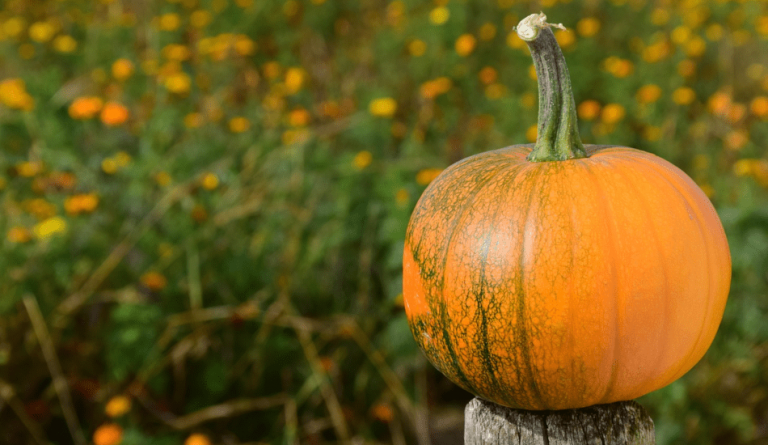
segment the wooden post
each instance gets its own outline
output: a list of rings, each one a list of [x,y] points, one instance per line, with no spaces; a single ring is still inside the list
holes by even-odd
[[[571,410],[553,411],[531,411],[508,408],[476,397],[465,408],[465,445],[655,445],[654,423],[642,406],[633,401],[612,403]]]

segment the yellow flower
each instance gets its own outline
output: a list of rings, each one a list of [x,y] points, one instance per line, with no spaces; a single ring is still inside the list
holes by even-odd
[[[366,168],[372,161],[372,154],[368,151],[363,150],[357,153],[353,159],[353,166],[358,170],[362,170]]]
[[[56,28],[50,23],[46,22],[35,22],[30,26],[29,31],[29,35],[31,40],[41,43],[47,42],[51,40],[56,32]]]
[[[201,181],[201,186],[207,190],[213,190],[217,188],[219,184],[219,180],[217,176],[213,173],[206,173],[203,177]]]
[[[632,62],[626,59],[622,59],[617,57],[611,57],[607,58],[603,63],[604,68],[615,77],[622,78],[626,77],[633,72],[634,66]]]
[[[34,108],[34,99],[30,96],[26,90],[24,81],[17,78],[13,78],[0,81],[0,103],[1,103],[10,108],[28,111]]]
[[[538,133],[537,125],[535,124],[530,126],[529,126],[527,130],[526,131],[526,138],[530,143],[536,142]]]
[[[160,171],[154,177],[155,181],[159,186],[164,187],[170,184],[172,180],[171,176],[166,172],[164,171]]]
[[[158,22],[158,26],[160,30],[167,31],[172,31],[178,29],[181,23],[181,20],[178,14],[174,13],[166,13],[159,17]]]
[[[423,40],[415,39],[408,43],[408,50],[411,55],[415,57],[419,57],[425,54],[427,47],[426,43]]]
[[[189,92],[191,87],[191,79],[187,73],[183,72],[180,72],[169,75],[164,81],[164,85],[167,90],[173,93],[181,95],[185,94]]]
[[[589,37],[593,36],[599,32],[601,25],[599,20],[593,17],[587,17],[582,19],[577,22],[576,28],[578,33],[583,37]]]
[[[507,91],[506,86],[499,83],[493,83],[487,86],[486,86],[484,90],[484,94],[488,100],[495,100],[499,99],[505,95]]]
[[[43,221],[37,224],[33,227],[33,232],[38,239],[46,239],[56,234],[63,233],[67,227],[66,222],[62,217],[54,216]]]
[[[675,90],[672,94],[672,100],[676,103],[680,105],[687,105],[691,103],[695,100],[695,92],[691,88],[687,87],[680,87]]]
[[[661,138],[662,134],[662,129],[656,126],[649,126],[643,129],[643,137],[647,140],[652,142],[657,141]]]
[[[563,49],[569,49],[575,44],[576,40],[574,32],[569,29],[565,30],[559,30],[555,32],[555,36],[558,43]]]
[[[706,44],[705,40],[698,36],[696,36],[691,39],[685,44],[685,48],[686,54],[690,57],[697,57],[702,55],[706,50]]]
[[[496,26],[492,23],[488,22],[482,25],[479,30],[478,34],[481,40],[487,41],[491,40],[495,37],[497,30]]]
[[[132,404],[130,398],[121,395],[113,397],[108,401],[105,407],[105,412],[109,417],[114,418],[119,417],[125,414],[130,411]]]
[[[189,59],[191,55],[191,52],[187,46],[180,44],[170,44],[163,47],[162,51],[162,55],[168,60],[180,62]]]
[[[16,226],[9,229],[7,233],[7,238],[10,242],[19,244],[29,242],[32,238],[32,233],[26,227]]]
[[[392,117],[395,113],[397,109],[397,102],[393,98],[387,97],[382,98],[377,98],[370,102],[369,107],[369,111],[371,115],[379,117]]]
[[[624,118],[625,114],[625,110],[623,106],[615,103],[611,103],[606,105],[603,109],[601,115],[601,119],[604,123],[608,124],[612,124],[616,123],[620,121]]]
[[[231,132],[236,133],[242,133],[246,131],[250,128],[250,123],[248,119],[244,117],[239,116],[232,118],[229,122],[229,128]]]
[[[476,45],[476,39],[473,35],[469,34],[463,34],[456,40],[455,45],[455,50],[459,56],[464,57],[472,53]]]
[[[293,129],[284,131],[281,138],[283,145],[301,144],[309,140],[310,134],[308,130],[304,129]]]
[[[111,158],[107,158],[102,161],[101,166],[102,170],[107,174],[113,174],[117,172],[118,166],[116,160],[115,160]]]
[[[756,159],[739,159],[733,166],[733,170],[735,175],[740,177],[749,176],[754,171],[754,167],[757,161]]]
[[[25,20],[21,17],[11,17],[3,23],[2,30],[7,36],[12,37],[18,37],[24,30],[26,26]]]
[[[184,123],[185,127],[190,128],[197,128],[202,125],[204,120],[202,114],[197,112],[193,112],[187,114],[184,118]]]
[[[252,54],[256,49],[256,44],[250,38],[242,34],[235,37],[234,48],[237,53],[242,56],[247,56]]]
[[[520,98],[521,104],[526,108],[533,108],[536,103],[537,97],[534,93],[530,92],[525,92]]]
[[[436,178],[438,177],[443,170],[438,168],[430,168],[426,169],[423,169],[418,172],[416,176],[416,182],[420,185],[425,186],[432,182]]]
[[[299,91],[303,85],[305,78],[305,73],[303,69],[296,67],[292,67],[287,70],[285,76],[285,80],[284,80],[287,93],[289,94],[293,94]]]
[[[678,45],[682,45],[687,42],[691,35],[691,30],[687,27],[682,25],[675,28],[671,33],[670,37],[673,42]]]
[[[74,51],[77,47],[77,42],[72,36],[66,35],[60,35],[55,38],[53,42],[53,46],[55,50],[61,53],[70,53]]]
[[[768,15],[765,15],[758,17],[755,22],[755,30],[756,30],[758,34],[760,34],[764,36],[768,36]]]
[[[715,23],[710,25],[706,28],[705,33],[706,37],[711,41],[717,41],[721,40],[724,34],[724,30],[721,24]]]
[[[636,94],[636,100],[640,103],[652,103],[657,101],[661,97],[662,91],[660,87],[654,84],[645,85],[638,90]]]
[[[194,27],[198,28],[202,28],[208,25],[211,21],[211,15],[208,11],[204,10],[198,10],[193,12],[190,16],[190,24]]]
[[[409,192],[405,189],[402,189],[402,188],[397,191],[395,195],[395,199],[396,203],[400,206],[403,206],[408,203],[410,196]]]
[[[115,160],[116,164],[120,167],[124,167],[129,164],[131,160],[131,156],[127,153],[124,151],[119,151],[115,156]]]
[[[436,25],[440,25],[446,23],[450,17],[450,13],[449,9],[443,6],[435,8],[431,10],[429,14],[429,18],[430,22]]]
[[[111,69],[112,74],[115,79],[119,81],[123,81],[129,78],[133,74],[134,70],[134,64],[129,60],[124,58],[120,58],[113,63]]]
[[[32,177],[40,173],[42,169],[42,165],[38,162],[23,162],[15,166],[16,173],[22,177]]]

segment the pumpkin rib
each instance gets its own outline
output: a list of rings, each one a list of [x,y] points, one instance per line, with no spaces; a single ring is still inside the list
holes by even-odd
[[[443,277],[442,292],[445,292],[445,278],[449,274],[445,273],[449,259],[452,257],[457,236],[466,219],[472,216],[469,211],[478,198],[488,194],[487,187],[498,184],[504,185],[508,182],[514,182],[518,177],[522,177],[525,172],[531,165],[514,162],[511,162],[498,170],[474,191],[474,199],[468,201],[462,209],[459,217],[446,245],[446,252],[442,269],[444,272]],[[481,360],[486,371],[492,379],[487,392],[500,393],[502,388],[496,374],[488,346],[486,314],[482,307],[482,298],[477,294],[475,299],[479,308],[478,312],[482,318],[482,328],[479,332],[482,338],[482,344],[485,350],[481,354]],[[487,255],[481,255],[482,259],[478,276],[481,285],[481,289],[473,293],[485,295],[482,288],[485,281],[485,267],[487,263]],[[448,330],[451,320],[443,319],[441,323],[445,331],[445,335],[451,335]],[[501,211],[501,207],[497,206],[495,216]],[[458,359],[456,365],[460,367]],[[445,294],[442,299],[445,300]]]
[[[519,262],[518,266],[520,275],[517,281],[517,292],[518,297],[517,308],[517,317],[521,325],[518,334],[521,338],[520,344],[521,350],[528,374],[527,380],[530,382],[533,394],[543,409],[549,408],[543,399],[541,391],[538,386],[533,370],[532,360],[530,351],[529,336],[530,329],[528,325],[525,300],[525,263],[526,239],[525,235],[528,231],[529,225],[532,223],[531,210],[533,206],[532,201],[536,191],[540,189],[541,177],[535,177],[527,198],[525,202],[530,203],[525,212],[524,221],[521,238],[522,241],[519,256]]]
[[[653,212],[642,192],[642,187],[637,185],[632,176],[628,175],[626,171],[615,163],[607,164],[624,179],[625,184],[635,191],[635,196],[637,201],[644,210],[646,227],[648,227],[655,246],[654,250],[657,254],[661,265],[667,261],[661,247],[657,228],[651,216]],[[667,315],[670,312],[668,304],[670,296],[669,293],[669,277],[665,267],[659,267],[663,278],[663,317],[661,317],[663,324],[662,332],[667,332],[669,321]],[[663,337],[658,338],[661,343],[657,357],[657,363],[663,359],[667,347]],[[620,155],[611,157],[622,163],[627,161],[631,164],[632,160]],[[635,386],[646,386],[649,382],[645,379],[640,385],[636,384]],[[629,164],[629,168],[634,167]]]
[[[606,236],[610,250],[611,257],[616,257],[616,235],[615,218],[613,218],[613,209],[611,205],[596,173],[591,169],[589,164],[585,163],[585,169],[591,177],[597,195],[601,198],[599,201],[602,214],[606,221],[610,221],[608,225],[608,232]],[[617,379],[619,366],[616,362],[620,354],[620,345],[616,338],[620,338],[622,335],[621,325],[618,319],[618,302],[614,303],[614,312],[613,323],[616,335],[611,337],[613,343],[611,375],[606,385],[603,393],[596,403],[605,403],[608,395]],[[619,298],[619,278],[617,269],[615,265],[611,265],[611,273],[613,292],[617,299]]]
[[[666,174],[667,172],[674,173],[677,178],[676,172],[670,170],[667,166],[657,163],[643,157],[640,157],[642,163],[651,171],[662,178],[677,194],[692,211],[696,213],[696,218],[692,218],[695,222],[699,230],[703,244],[705,248],[706,262],[708,268],[712,266],[712,256],[708,238],[702,225],[702,217],[699,206],[696,202],[691,203],[689,194],[679,189],[677,183],[669,179]],[[706,330],[705,328],[709,323],[709,318],[713,312],[713,300],[712,293],[713,287],[712,278],[715,274],[707,273],[707,286],[706,299],[707,297],[705,316],[702,321],[702,325],[698,332],[696,340],[689,351],[684,360],[680,362],[678,369],[673,374],[673,381],[685,374],[689,369],[681,371],[690,360],[692,356],[697,350],[704,334]]]
[[[471,383],[460,363],[457,355],[452,343],[448,329],[452,320],[448,320],[445,299],[445,268],[450,256],[452,242],[459,231],[457,230],[471,206],[482,193],[483,188],[489,184],[498,174],[510,166],[504,166],[501,168],[490,170],[487,178],[468,195],[469,199],[462,204],[454,223],[450,231],[450,235],[446,243],[445,252],[442,262],[441,270],[443,271],[439,286],[440,294],[440,325],[446,347],[456,370],[462,380],[473,392],[477,392],[475,385]]]
[[[429,186],[417,204],[412,221],[421,221],[420,212],[429,213],[431,203],[435,200],[441,200],[444,194],[443,190],[450,189],[454,178],[452,174],[458,171],[458,167],[470,168],[475,167],[480,175],[488,175],[487,180],[491,180],[499,168],[488,168],[480,161],[492,155],[488,153],[484,153],[463,160],[445,171],[445,175],[438,179]],[[441,331],[446,351],[452,362],[450,369],[441,369],[441,372],[448,372],[455,375],[469,392],[476,392],[475,388],[459,365],[456,352],[448,339],[445,304],[442,297],[438,299],[431,293],[425,296],[426,303],[430,311],[440,314],[440,323],[431,325]],[[410,246],[414,262],[418,268],[417,272],[419,280],[428,282],[433,281],[428,277],[424,277],[424,266],[422,258],[417,258],[422,250],[422,244],[429,241],[429,233],[422,233],[420,238],[414,243],[410,243],[414,237],[417,229],[426,230],[420,225],[415,223],[409,226],[406,235],[406,241]],[[478,187],[468,191],[464,198],[466,201],[462,203],[457,203],[460,207],[455,218],[449,222],[449,229],[452,234],[459,223],[461,214],[468,201],[473,201]],[[415,336],[422,347],[426,349],[420,334],[419,336]],[[444,274],[439,285],[439,292],[442,293]],[[444,258],[442,268],[433,267],[440,271],[444,270]],[[448,362],[442,362],[442,366],[449,366]],[[438,283],[434,281],[433,286],[438,288]],[[439,345],[434,348],[443,349]]]

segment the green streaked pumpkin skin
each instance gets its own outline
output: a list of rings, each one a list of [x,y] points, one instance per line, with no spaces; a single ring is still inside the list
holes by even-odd
[[[474,155],[446,169],[424,192],[413,213],[406,233],[403,282],[405,310],[414,337],[432,364],[456,384],[483,398],[505,406],[532,410],[567,409],[632,399],[667,385],[687,372],[704,355],[720,324],[730,284],[730,254],[722,226],[708,198],[684,172],[659,157],[632,148],[585,146],[588,157],[551,162],[533,162],[526,159],[533,145],[520,145]]]

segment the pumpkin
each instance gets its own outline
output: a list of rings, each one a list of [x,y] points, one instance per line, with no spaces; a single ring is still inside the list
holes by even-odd
[[[662,158],[630,147],[582,145],[578,134],[574,102],[564,59],[544,14],[533,14],[522,21],[517,32],[530,46],[539,81],[539,131],[536,143],[512,146],[471,156],[447,168],[427,187],[417,204],[407,227],[403,263],[403,293],[405,310],[413,336],[431,363],[457,385],[484,399],[509,407],[532,410],[572,409],[635,398],[670,384],[688,371],[702,358],[714,337],[722,317],[730,285],[730,254],[723,228],[709,199],[684,172]]]

